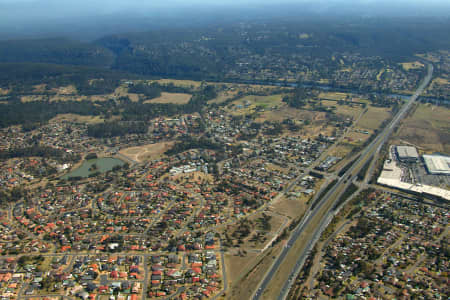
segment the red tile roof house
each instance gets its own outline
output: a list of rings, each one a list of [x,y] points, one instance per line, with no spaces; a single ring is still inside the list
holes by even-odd
[[[111,278],[116,279],[118,278],[118,272],[116,271],[111,271],[110,276]]]

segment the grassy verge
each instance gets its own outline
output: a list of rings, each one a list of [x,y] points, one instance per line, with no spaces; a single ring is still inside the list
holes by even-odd
[[[334,210],[336,209],[342,204],[358,190],[358,188],[355,184],[351,183],[350,185],[340,197],[338,201],[334,206],[333,208]]]
[[[311,207],[311,209],[315,209],[314,208],[322,199],[328,192],[338,181],[339,180],[335,179],[323,190],[313,203]]]
[[[353,160],[348,163],[339,171],[338,176],[341,176],[345,174],[358,159],[359,159],[360,155],[359,155],[353,159]]]
[[[373,158],[367,161],[358,173],[357,176],[357,180],[359,181],[363,181],[366,176],[366,174],[369,168]]]

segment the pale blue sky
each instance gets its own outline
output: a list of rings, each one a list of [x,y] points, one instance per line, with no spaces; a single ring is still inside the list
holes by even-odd
[[[189,16],[193,14],[192,23],[198,22],[202,18],[214,18],[216,14],[233,16],[268,17],[285,13],[295,16],[317,14],[324,16],[348,15],[357,16],[394,16],[398,15],[415,16],[431,16],[450,17],[450,0],[0,0],[0,38],[28,33],[30,34],[50,32],[49,29],[67,28],[74,31],[80,28],[70,28],[74,25],[84,25],[88,29],[89,22],[107,24],[112,31],[126,24],[110,20],[120,20],[119,16],[125,16],[129,19],[161,20],[173,23],[184,18],[185,25],[189,25]],[[136,25],[137,30],[142,29]],[[123,30],[136,30],[131,28]]]
[[[45,18],[53,17],[58,14],[73,15],[87,15],[110,14],[126,11],[146,12],[154,10],[169,10],[180,6],[193,8],[207,6],[211,7],[218,6],[245,6],[252,5],[256,6],[273,5],[293,5],[306,4],[314,7],[319,10],[331,7],[336,10],[341,5],[345,6],[368,7],[371,9],[378,7],[401,6],[409,7],[434,8],[450,8],[450,1],[446,0],[0,0],[0,17],[18,21],[24,17]],[[450,10],[446,12],[450,15]]]

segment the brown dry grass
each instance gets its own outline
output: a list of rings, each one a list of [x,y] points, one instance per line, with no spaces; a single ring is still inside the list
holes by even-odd
[[[175,142],[162,142],[160,143],[152,144],[135,147],[126,148],[121,150],[119,153],[135,161],[140,162],[151,160],[162,156],[166,150],[168,150]]]
[[[258,263],[255,267],[251,269],[251,271],[246,268],[242,269],[244,272],[247,271],[241,279],[237,282],[233,282],[231,286],[231,290],[227,298],[235,300],[250,299],[256,287],[262,279],[265,274],[272,264],[275,258],[279,253],[282,248],[283,243],[279,243],[273,248],[269,248],[266,255],[260,260],[256,260],[252,263]]]
[[[45,90],[46,84],[41,84],[37,85],[34,85],[33,88],[33,92],[40,93],[44,92]]]
[[[281,215],[283,215],[291,219],[297,218],[297,217],[302,215],[306,210],[307,206],[306,203],[308,198],[302,195],[301,197],[283,197],[278,200],[271,205],[270,210],[276,212]]]
[[[307,138],[314,138],[321,134],[330,136],[335,129],[335,127],[334,126],[330,126],[325,124],[325,119],[317,118],[312,124],[308,126],[303,130],[302,131],[302,135],[304,135],[306,139]]]
[[[352,106],[348,105],[339,105],[337,102],[333,101],[322,100],[322,105],[329,107],[333,106],[336,107],[336,111],[335,109],[336,114],[341,115],[347,118],[352,118],[350,119],[356,120],[357,118],[361,113],[363,109],[360,104],[353,104]]]
[[[334,148],[330,154],[331,155],[333,156],[344,157],[349,153],[350,153],[353,147],[349,145],[346,143],[340,143]]]
[[[393,137],[394,141],[405,141],[413,144],[427,152],[439,152],[450,153],[450,109],[443,107],[434,106],[429,104],[420,104],[413,113],[408,116],[402,123],[399,129]]]
[[[180,104],[184,104],[188,103],[192,96],[193,95],[182,93],[170,93],[162,92],[160,97],[148,100],[147,100],[143,103],[167,103]]]
[[[383,121],[389,118],[390,116],[389,108],[369,106],[367,110],[363,115],[359,121],[357,123],[355,127],[358,127],[364,129],[375,129],[379,128]]]
[[[225,91],[219,92],[218,96],[214,99],[207,102],[210,104],[219,104],[226,101],[226,100],[230,99],[236,95],[239,91],[238,90],[235,90],[231,91]]]
[[[353,131],[349,133],[348,133],[345,139],[349,142],[348,143],[355,145],[360,145],[362,144],[369,138],[373,131],[367,131],[370,133],[366,134],[359,132]]]
[[[38,95],[30,95],[28,96],[22,96],[20,97],[21,101],[22,102],[24,103],[36,101],[42,101],[44,98],[42,96]]]
[[[306,110],[302,110],[291,108],[284,104],[281,104],[278,110],[274,111],[266,111],[259,114],[261,115],[254,120],[257,122],[272,121],[276,121],[281,122],[285,119],[288,119],[301,121],[305,121],[307,120],[311,122],[317,121],[321,121],[325,119],[325,112],[315,112]]]
[[[257,257],[257,253],[249,252],[245,256],[241,256],[237,255],[237,251],[232,250],[224,256],[225,260],[225,264],[226,268],[228,281],[230,286],[235,283],[235,279],[239,277],[239,276],[252,262]]]
[[[438,89],[443,87],[441,86],[446,86],[450,85],[450,81],[448,79],[440,77],[436,77],[438,78],[433,79],[432,83],[428,86],[427,91],[428,94],[432,93],[434,89]]]
[[[265,212],[266,215],[271,216],[269,223],[271,226],[271,231],[264,232],[259,228],[258,223],[259,225],[258,219],[262,217],[263,213],[261,212],[249,218],[249,220],[253,222],[253,229],[249,236],[244,239],[242,244],[240,245],[240,249],[244,249],[248,251],[255,250],[260,250],[264,248],[270,241],[280,230],[287,219],[285,217],[269,212]],[[252,237],[258,232],[262,233],[266,239],[265,241],[251,241]]]
[[[66,95],[77,94],[77,89],[72,85],[68,85],[70,86],[66,86],[57,88],[57,94],[62,95]]]
[[[140,98],[141,97],[137,94],[128,92],[128,87],[123,85],[116,88],[116,90],[114,92],[114,96],[117,97],[127,97],[133,102],[138,102]]]
[[[282,101],[283,95],[277,95],[261,96],[249,95],[251,96],[246,96],[231,103],[235,106],[230,105],[229,112],[233,115],[243,115],[250,114],[256,111],[257,108],[261,108],[266,111],[270,111],[274,107],[280,108],[286,106]],[[235,107],[239,105],[243,106],[241,108]],[[247,107],[244,106],[247,102]]]
[[[298,258],[298,253],[300,253],[302,249],[304,249],[307,244],[307,242],[317,226],[319,226],[320,221],[323,215],[332,205],[332,201],[328,201],[313,218],[309,226],[307,226],[303,232],[296,241],[288,253],[273,277],[267,288],[263,294],[261,299],[277,299],[284,284],[288,279],[290,273]],[[336,194],[342,191],[342,188],[338,188]]]
[[[347,96],[351,96],[351,95],[347,93],[335,92],[322,92],[319,94],[319,98],[324,99],[342,100],[345,100]]]
[[[87,124],[96,124],[104,122],[104,118],[103,120],[100,116],[85,116],[74,114],[62,114],[57,116],[50,120],[50,122],[58,122],[65,121],[78,123]]]
[[[423,68],[424,68],[424,66],[421,62],[417,61],[413,62],[409,62],[401,63],[403,69],[407,71],[412,70]]]

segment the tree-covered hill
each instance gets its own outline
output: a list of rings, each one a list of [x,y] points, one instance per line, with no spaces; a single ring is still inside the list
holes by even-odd
[[[109,67],[114,61],[114,56],[112,52],[104,47],[89,43],[83,43],[63,38],[56,38],[52,39],[13,40],[0,41],[0,62],[5,63],[13,63],[26,62],[77,65],[93,66],[102,67]]]

